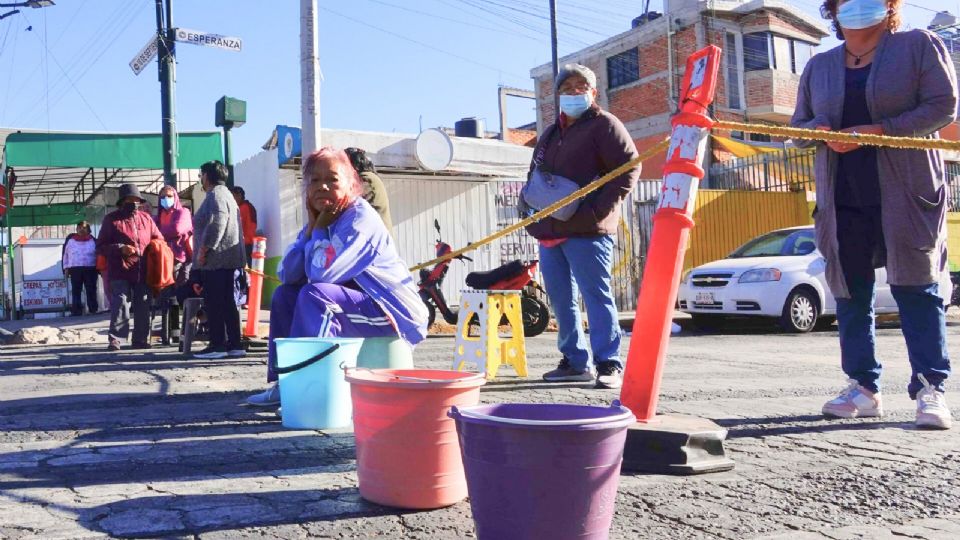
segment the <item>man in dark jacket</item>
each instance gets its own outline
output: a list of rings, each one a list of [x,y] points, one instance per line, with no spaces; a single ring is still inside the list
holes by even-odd
[[[146,261],[144,251],[151,240],[163,238],[150,214],[140,210],[140,206],[145,202],[135,184],[123,184],[120,189],[117,205],[119,209],[108,214],[104,217],[97,241],[97,252],[106,259],[110,278],[111,310],[108,350],[115,351],[120,349],[121,341],[127,339],[130,332],[129,318],[132,304],[134,322],[132,344],[135,349],[150,348],[149,290],[146,284]]]
[[[619,350],[621,338],[616,309],[610,285],[616,231],[620,220],[620,204],[633,188],[640,174],[639,165],[582,199],[574,214],[565,221],[549,217],[528,226],[527,231],[540,241],[541,270],[558,325],[558,347],[563,355],[558,368],[544,375],[544,379],[550,382],[595,380],[588,364],[591,352],[596,371],[596,387],[601,388],[619,388],[622,382]],[[544,173],[567,178],[582,187],[638,156],[631,135],[616,117],[600,109],[596,102],[596,75],[588,68],[578,64],[567,64],[556,77],[556,90],[559,95],[560,117],[539,139],[530,168],[530,175]],[[579,298],[582,294],[590,326],[590,352],[587,347],[580,314]]]
[[[353,167],[359,175],[363,186],[362,198],[368,202],[379,214],[388,232],[392,231],[392,223],[386,189],[372,162],[367,156],[365,151],[359,148],[351,147],[345,149]]]

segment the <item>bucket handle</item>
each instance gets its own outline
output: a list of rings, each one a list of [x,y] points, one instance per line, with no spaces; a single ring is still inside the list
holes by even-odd
[[[458,380],[436,379],[396,375],[391,374],[387,376],[393,380],[402,380],[427,383],[449,383],[462,382]],[[345,368],[343,363],[340,368],[346,371],[364,371],[372,374],[376,374],[371,368],[362,368],[358,367],[354,368]]]
[[[610,409],[618,408],[622,409],[621,413],[614,416],[601,418],[589,419],[551,420],[536,420],[518,419],[487,415],[470,410],[464,410],[452,405],[448,416],[454,417],[458,416],[497,423],[533,426],[567,426],[588,425],[625,420],[634,416],[632,412],[627,409],[620,404],[619,400],[615,400]]]
[[[335,343],[328,349],[308,359],[294,365],[283,367],[277,367],[276,372],[279,374],[288,374],[310,366],[328,356],[340,348],[340,344]]]

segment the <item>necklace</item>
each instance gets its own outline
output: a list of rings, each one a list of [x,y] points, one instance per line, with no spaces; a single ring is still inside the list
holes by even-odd
[[[845,46],[845,50],[847,54],[848,54],[854,58],[854,66],[859,66],[863,57],[868,55],[874,51],[877,47],[877,44],[874,47],[867,51],[859,55],[856,55],[853,53]]]

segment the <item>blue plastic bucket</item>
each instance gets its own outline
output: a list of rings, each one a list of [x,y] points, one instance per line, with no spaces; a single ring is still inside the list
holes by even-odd
[[[372,338],[365,338],[357,360],[357,367],[372,369],[413,369],[413,349],[406,341],[398,337],[374,337]]]
[[[607,539],[612,521],[627,427],[635,421],[634,415],[617,401],[610,407],[550,404],[500,404],[465,407],[454,406],[448,414],[456,423],[472,511],[479,540],[580,538],[598,540]]]
[[[277,363],[282,411],[282,425],[287,428],[302,429],[329,429],[350,427],[352,423],[352,409],[350,385],[345,379],[343,368],[355,366],[363,342],[363,338],[279,338],[275,340],[277,351]]]

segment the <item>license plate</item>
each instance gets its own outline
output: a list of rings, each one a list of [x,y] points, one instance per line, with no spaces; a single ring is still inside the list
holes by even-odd
[[[695,303],[700,304],[715,304],[714,296],[713,292],[697,292]]]

